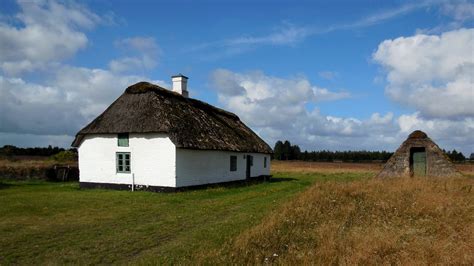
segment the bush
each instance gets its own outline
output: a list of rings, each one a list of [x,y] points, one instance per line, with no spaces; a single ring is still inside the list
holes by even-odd
[[[77,154],[71,151],[62,151],[52,156],[51,155],[50,159],[59,162],[65,162],[76,161],[77,159]]]

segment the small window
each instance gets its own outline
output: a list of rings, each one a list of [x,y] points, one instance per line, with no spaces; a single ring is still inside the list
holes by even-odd
[[[230,171],[236,171],[237,169],[237,156],[230,156]]]
[[[118,146],[123,147],[128,147],[129,145],[129,134],[127,133],[119,133],[118,136]]]
[[[116,154],[116,163],[117,173],[130,173],[131,171],[131,157],[130,153],[126,152],[119,152],[117,153]]]
[[[267,157],[264,157],[264,168],[268,167],[267,166]]]

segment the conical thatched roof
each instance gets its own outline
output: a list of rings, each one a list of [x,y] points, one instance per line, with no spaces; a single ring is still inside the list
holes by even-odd
[[[220,150],[246,152],[272,153],[272,149],[234,114],[195,99],[187,98],[179,94],[153,84],[145,82],[141,82],[131,86],[99,116],[83,129],[78,132],[72,146],[78,147],[86,134],[143,133],[166,133],[174,144],[179,148],[211,150]]]
[[[410,134],[407,138],[390,158],[385,165],[382,171],[378,175],[378,177],[408,177],[413,176],[413,161],[412,152],[415,150],[424,150],[426,157],[426,176],[435,177],[443,177],[462,176],[455,168],[453,164],[450,160],[439,147],[439,146],[430,139],[427,134],[419,130],[416,130]]]

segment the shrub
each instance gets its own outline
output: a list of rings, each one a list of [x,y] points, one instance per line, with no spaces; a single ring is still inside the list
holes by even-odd
[[[50,159],[59,162],[67,162],[76,161],[77,159],[77,154],[71,151],[62,151],[52,156],[51,155]]]

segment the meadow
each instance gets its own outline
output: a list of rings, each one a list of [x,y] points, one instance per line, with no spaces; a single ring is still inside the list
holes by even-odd
[[[277,263],[282,264],[304,263],[345,264],[411,263],[416,264],[447,263],[474,264],[474,199],[472,167],[466,166],[460,167],[466,178],[443,180],[422,179],[376,180],[372,178],[382,166],[375,164],[315,163],[295,162],[273,162],[271,181],[228,186],[215,186],[204,189],[164,194],[159,193],[101,190],[82,190],[76,182],[57,183],[42,181],[15,181],[3,179],[0,183],[0,264],[60,264],[69,263],[90,264],[169,263],[188,264],[192,263],[207,264],[221,263],[248,264]]]

